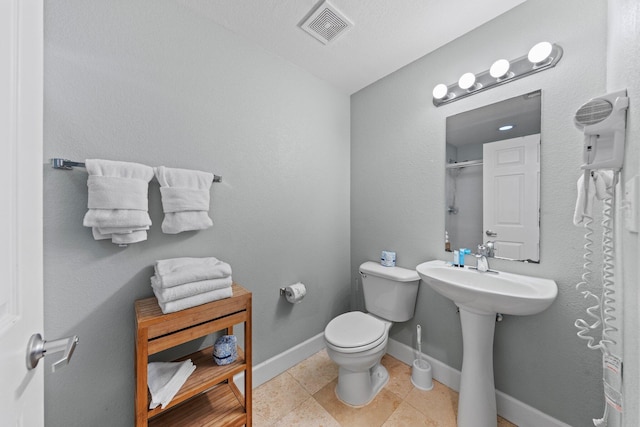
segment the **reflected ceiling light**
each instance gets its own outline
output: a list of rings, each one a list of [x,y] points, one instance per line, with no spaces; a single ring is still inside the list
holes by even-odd
[[[510,130],[514,128],[514,125],[505,125],[498,128],[499,131],[505,131]]]
[[[496,60],[489,69],[478,73],[464,73],[457,82],[447,85],[443,83],[436,85],[433,90],[433,105],[440,106],[483,91],[553,67],[560,61],[563,51],[559,45],[546,42],[541,42],[532,47],[527,55],[522,56],[513,60],[501,59]]]
[[[441,83],[437,85],[434,88],[432,93],[434,98],[440,100],[446,98],[448,93],[448,87],[444,84]]]
[[[510,69],[510,64],[508,60],[504,59],[499,59],[493,63],[489,71],[490,75],[495,79],[502,80],[513,76],[513,73],[509,71]]]
[[[533,46],[530,50],[528,54],[528,61],[537,66],[543,65],[549,59],[553,49],[553,45],[548,42],[540,42]]]

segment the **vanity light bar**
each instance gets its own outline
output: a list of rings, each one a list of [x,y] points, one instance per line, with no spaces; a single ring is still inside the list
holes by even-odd
[[[563,50],[559,45],[546,42],[541,42],[532,47],[528,54],[511,61],[500,59],[494,62],[490,69],[477,74],[469,73],[463,74],[458,82],[447,85],[440,83],[433,88],[433,104],[437,107],[518,79],[553,67],[558,63],[562,56]]]

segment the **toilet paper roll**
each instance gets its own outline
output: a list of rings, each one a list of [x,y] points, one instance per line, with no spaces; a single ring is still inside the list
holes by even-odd
[[[285,287],[285,295],[288,302],[293,303],[300,303],[306,294],[306,288],[304,284],[298,282],[298,283]]]

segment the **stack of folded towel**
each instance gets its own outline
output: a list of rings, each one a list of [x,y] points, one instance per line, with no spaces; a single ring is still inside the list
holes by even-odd
[[[178,311],[232,296],[232,273],[230,265],[213,257],[201,258],[193,258],[186,257],[156,261],[155,266],[155,275],[151,277],[151,283],[154,293],[158,300],[159,306],[164,314]]]
[[[147,372],[148,376],[148,385],[151,395],[151,402],[149,408],[153,409],[160,405],[165,408],[175,396],[190,375],[197,369],[190,359],[183,362],[153,362],[148,364]]]
[[[162,231],[167,234],[175,234],[186,231],[207,229],[213,225],[212,221],[208,215],[210,200],[210,189],[214,177],[212,173],[161,166],[155,168],[155,175],[159,181],[163,208],[165,215],[162,225]]]
[[[107,160],[88,159],[84,162],[89,175],[87,183],[88,187],[88,211],[85,215],[83,225],[92,229],[95,240],[111,239],[114,244],[125,245],[146,240],[151,220],[148,214],[148,184],[154,175],[153,168],[142,164]]]

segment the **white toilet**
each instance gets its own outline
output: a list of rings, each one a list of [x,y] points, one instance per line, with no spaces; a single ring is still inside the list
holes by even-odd
[[[367,313],[358,311],[348,312],[338,316],[329,322],[324,332],[328,355],[339,367],[339,375],[336,393],[339,399],[345,403],[354,406],[362,406],[368,404],[388,381],[388,371],[379,363],[386,351],[389,330],[394,322],[403,322],[413,318],[420,278],[416,271],[398,267],[385,267],[375,262],[365,262],[359,267]]]

